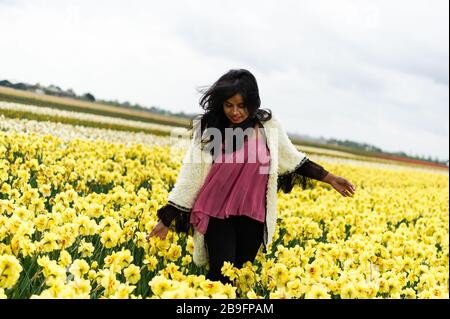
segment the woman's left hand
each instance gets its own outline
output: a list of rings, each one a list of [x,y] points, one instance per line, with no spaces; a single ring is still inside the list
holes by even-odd
[[[354,195],[355,191],[356,190],[354,185],[344,178],[330,173],[328,173],[326,177],[325,177],[323,181],[328,183],[338,192],[343,196],[346,197],[350,197]]]

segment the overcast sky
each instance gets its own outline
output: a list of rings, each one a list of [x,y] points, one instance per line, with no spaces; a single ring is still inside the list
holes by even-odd
[[[0,79],[46,85],[55,84],[64,89],[72,88],[77,94],[90,92],[100,99],[113,99],[191,113],[200,112],[198,87],[210,85],[231,68],[245,68],[254,74],[258,82],[263,107],[269,108],[278,115],[288,132],[320,137],[346,139],[372,144],[388,151],[403,151],[412,155],[429,155],[443,159],[449,158],[449,0],[312,0],[268,1],[260,0],[194,1],[128,1],[0,0]]]

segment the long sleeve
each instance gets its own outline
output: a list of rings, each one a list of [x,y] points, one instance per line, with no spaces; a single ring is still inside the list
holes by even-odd
[[[176,232],[183,232],[188,233],[190,228],[189,220],[190,218],[190,213],[176,207],[177,205],[169,201],[169,203],[158,209],[157,214],[158,217],[166,227],[173,227]],[[174,225],[171,224],[175,219]]]
[[[298,168],[298,173],[306,177],[321,181],[322,181],[324,177],[328,174],[328,172],[325,168],[318,164],[308,159],[307,159],[305,163]]]
[[[305,189],[312,186],[312,182],[311,179],[322,181],[324,177],[328,174],[328,171],[318,164],[312,161],[306,158],[291,172],[279,175],[278,180],[278,190],[281,190],[285,193],[289,193],[292,189],[294,185],[301,185],[303,189]]]

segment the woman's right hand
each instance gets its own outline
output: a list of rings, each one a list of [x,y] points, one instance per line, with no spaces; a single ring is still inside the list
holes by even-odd
[[[165,240],[166,237],[168,232],[169,228],[165,226],[162,222],[163,221],[159,221],[152,230],[146,237],[147,241],[149,241],[151,237],[155,235],[159,237],[161,240]]]

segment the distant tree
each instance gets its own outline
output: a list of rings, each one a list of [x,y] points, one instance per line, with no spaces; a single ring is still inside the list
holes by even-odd
[[[11,87],[13,86],[13,84],[7,80],[1,80],[0,82],[0,86]]]
[[[91,94],[89,93],[85,93],[82,97],[82,99],[84,99],[88,101],[94,102],[95,101],[95,97]]]

